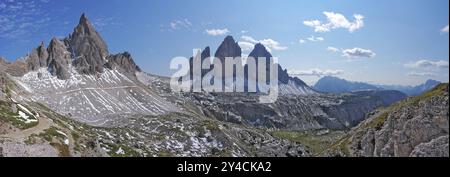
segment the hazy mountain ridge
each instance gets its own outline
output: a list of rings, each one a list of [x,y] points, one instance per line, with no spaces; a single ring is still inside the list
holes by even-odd
[[[425,83],[415,86],[411,86],[389,85],[384,85],[370,84],[362,82],[355,82],[331,76],[326,76],[318,80],[317,83],[312,87],[318,91],[328,93],[345,93],[358,91],[369,90],[395,90],[400,91],[410,96],[416,96],[427,91],[432,89],[441,82],[429,79]]]

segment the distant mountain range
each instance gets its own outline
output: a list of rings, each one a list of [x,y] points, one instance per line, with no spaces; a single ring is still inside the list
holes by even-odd
[[[316,91],[328,93],[342,93],[359,91],[370,90],[395,90],[400,91],[410,96],[416,96],[421,94],[437,86],[441,82],[434,80],[428,80],[424,83],[420,85],[416,86],[412,86],[390,85],[375,85],[362,82],[355,82],[331,76],[325,76],[318,81],[313,87]]]
[[[381,89],[377,87],[376,86],[361,82],[354,82],[339,78],[330,76],[326,76],[322,78],[314,85],[314,87],[313,88],[318,91],[322,92],[331,93],[341,93],[358,91],[367,90],[377,90]]]
[[[408,95],[412,96],[416,96],[421,94],[432,89],[441,83],[441,82],[434,80],[428,79],[425,83],[415,86],[410,86],[392,85],[378,85],[378,87],[380,87],[384,89],[393,90],[397,90],[407,94]]]

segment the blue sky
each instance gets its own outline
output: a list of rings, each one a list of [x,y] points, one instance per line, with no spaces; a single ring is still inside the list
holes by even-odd
[[[174,72],[169,69],[170,60],[177,56],[191,56],[193,48],[203,48],[209,45],[214,52],[226,35],[231,35],[240,42],[244,54],[248,54],[252,43],[261,42],[267,46],[285,68],[311,85],[323,75],[333,75],[350,80],[384,84],[416,85],[429,78],[449,82],[449,38],[448,29],[449,13],[449,0],[350,0],[346,1],[328,0],[303,1],[297,0],[285,1],[241,0],[213,1],[195,0],[191,1],[179,0],[154,1],[140,0],[0,0],[0,55],[11,60],[24,56],[43,40],[47,45],[52,36],[63,38],[70,34],[78,22],[81,13],[85,12],[107,43],[111,53],[129,51],[144,71],[167,76]]]

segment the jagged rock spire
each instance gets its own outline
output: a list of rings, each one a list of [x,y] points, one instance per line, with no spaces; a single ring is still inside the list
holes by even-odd
[[[227,57],[239,57],[242,55],[242,51],[240,47],[237,42],[236,42],[232,36],[227,36],[221,44],[217,50],[215,54],[215,57],[220,58],[218,59],[224,60],[226,56]]]
[[[75,58],[74,65],[80,73],[85,74],[94,74],[98,72],[103,72],[103,66],[105,63],[105,59],[109,54],[108,49],[106,44],[84,13],[80,17],[79,23],[67,40],[70,46],[70,50]]]
[[[47,50],[49,55],[48,58],[47,62],[48,64],[48,68],[51,74],[58,77],[59,79],[63,79],[64,80],[69,78],[70,76],[68,70],[68,68],[70,64],[72,59],[71,58],[70,52],[67,51],[67,47],[64,43],[64,42],[56,38],[53,38],[50,43]]]

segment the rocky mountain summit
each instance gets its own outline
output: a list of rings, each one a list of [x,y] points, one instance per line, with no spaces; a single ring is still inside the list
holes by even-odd
[[[15,62],[9,65],[9,69],[5,70],[10,74],[16,76],[22,76],[29,71],[35,71],[47,67],[51,74],[58,77],[58,79],[65,80],[70,79],[70,68],[73,67],[81,74],[96,75],[104,72],[104,68],[115,69],[113,68],[119,69],[125,73],[133,75],[135,71],[140,71],[140,69],[134,62],[131,56],[128,52],[117,54],[109,54],[107,45],[100,35],[88,19],[84,13],[80,18],[79,23],[74,29],[73,33],[66,38],[62,39],[53,38],[46,49],[43,41],[38,47],[34,49],[20,62]],[[27,68],[23,68],[23,63],[27,64]]]
[[[84,14],[83,14],[80,19],[78,26],[75,28],[73,33],[66,39],[69,45],[68,47],[75,58],[74,65],[80,73],[85,74],[94,74],[103,72],[106,57],[109,55],[108,49],[106,44],[90,22]]]
[[[270,84],[270,65],[272,54],[268,51],[266,47],[260,43],[254,45],[254,49],[250,52],[249,57],[253,57],[255,60],[256,73],[249,73],[249,69],[247,63],[244,67],[244,76],[236,76],[236,74],[230,75],[229,76],[225,75],[225,63],[227,59],[229,60],[234,59],[238,56],[242,61],[240,62],[246,64],[246,59],[242,57],[242,51],[240,47],[237,43],[232,36],[226,36],[225,38],[219,46],[214,56],[220,60],[222,64],[222,81],[223,87],[232,85],[229,83],[225,83],[225,78],[231,77],[236,81],[240,80],[244,80],[244,90],[248,91],[248,84],[252,82],[255,83],[258,81],[257,75],[259,63],[259,59],[264,59],[266,64],[266,84]],[[318,93],[308,86],[308,85],[298,78],[289,76],[287,70],[282,68],[281,65],[278,65],[278,80],[280,88],[280,94],[293,95],[304,95],[315,94]],[[200,55],[201,63],[207,58],[211,56],[209,47],[206,47]],[[193,66],[194,57],[191,57],[189,61],[190,61],[190,68],[191,68],[189,73],[192,79],[194,67]],[[210,69],[202,69],[202,77],[207,73],[211,71],[214,68],[214,64]],[[237,72],[236,67],[232,70]],[[259,88],[255,91],[259,92]],[[236,63],[235,61],[232,63]]]

